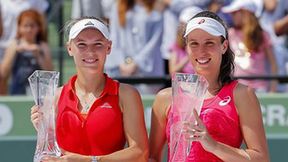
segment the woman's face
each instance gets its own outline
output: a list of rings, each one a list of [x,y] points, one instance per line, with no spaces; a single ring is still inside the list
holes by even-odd
[[[102,34],[101,32],[96,29],[92,28],[87,28],[80,32],[78,36],[70,41],[68,44],[67,48],[69,55],[74,57],[74,61],[76,65],[77,68],[85,68],[85,70],[95,70],[98,72],[103,72],[104,68],[104,64],[106,59],[106,56],[110,53],[111,47],[111,41],[107,40]]]
[[[29,17],[23,17],[19,25],[19,30],[21,37],[29,41],[35,41],[36,39],[36,37],[39,31],[39,26],[35,20]]]
[[[222,55],[226,52],[228,46],[228,42],[226,39],[222,44],[221,41],[221,37],[219,36],[214,36],[203,30],[199,29],[194,30],[188,34],[187,39],[187,51],[189,55],[190,60],[196,72],[201,75],[205,76],[209,75],[214,74],[218,76],[222,59]]]

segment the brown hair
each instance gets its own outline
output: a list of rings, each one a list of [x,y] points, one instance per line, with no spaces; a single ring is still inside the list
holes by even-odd
[[[263,42],[263,31],[257,18],[254,14],[248,11],[246,11],[242,10],[248,14],[245,14],[245,19],[243,20],[244,24],[242,25],[243,37],[244,40],[243,41],[249,51],[258,51],[261,46],[261,45]]]
[[[119,21],[120,26],[124,27],[126,23],[126,15],[127,11],[133,8],[136,3],[135,0],[118,0],[118,7],[117,5],[118,9]],[[144,6],[148,12],[151,12],[153,10],[155,2],[155,0],[142,0],[142,1],[144,5]]]
[[[23,20],[23,19],[28,17],[29,18],[33,19],[35,21],[39,28],[39,31],[36,37],[37,37],[36,40],[39,41],[43,41],[47,42],[47,29],[46,27],[47,25],[43,14],[39,13],[37,10],[33,9],[29,9],[20,13],[20,15],[18,17],[17,24],[18,26],[19,27]],[[18,38],[18,40],[21,36],[21,34],[18,27],[17,31],[16,38]]]

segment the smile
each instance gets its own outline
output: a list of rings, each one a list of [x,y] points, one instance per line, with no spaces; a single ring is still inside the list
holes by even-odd
[[[205,59],[207,58],[203,59],[196,59],[196,63],[197,62],[200,64],[206,64],[211,61],[211,58]]]
[[[98,59],[83,59],[81,60],[87,63],[94,63],[98,61]]]

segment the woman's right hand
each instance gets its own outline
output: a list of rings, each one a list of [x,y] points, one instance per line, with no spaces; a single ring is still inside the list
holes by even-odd
[[[35,129],[38,131],[40,121],[42,120],[43,114],[39,111],[39,107],[36,105],[34,105],[31,109],[31,121]]]

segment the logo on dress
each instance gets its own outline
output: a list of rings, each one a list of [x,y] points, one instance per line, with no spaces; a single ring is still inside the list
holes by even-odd
[[[201,19],[198,23],[199,25],[205,22],[205,19]]]
[[[88,22],[83,26],[93,25],[91,26],[95,25],[90,21]]]
[[[112,106],[107,102],[104,103],[104,104],[99,107],[103,108],[112,108]]]
[[[219,102],[220,107],[221,106],[224,106],[228,104],[231,100],[231,97],[229,96],[225,96],[227,97],[223,97],[225,98]]]

